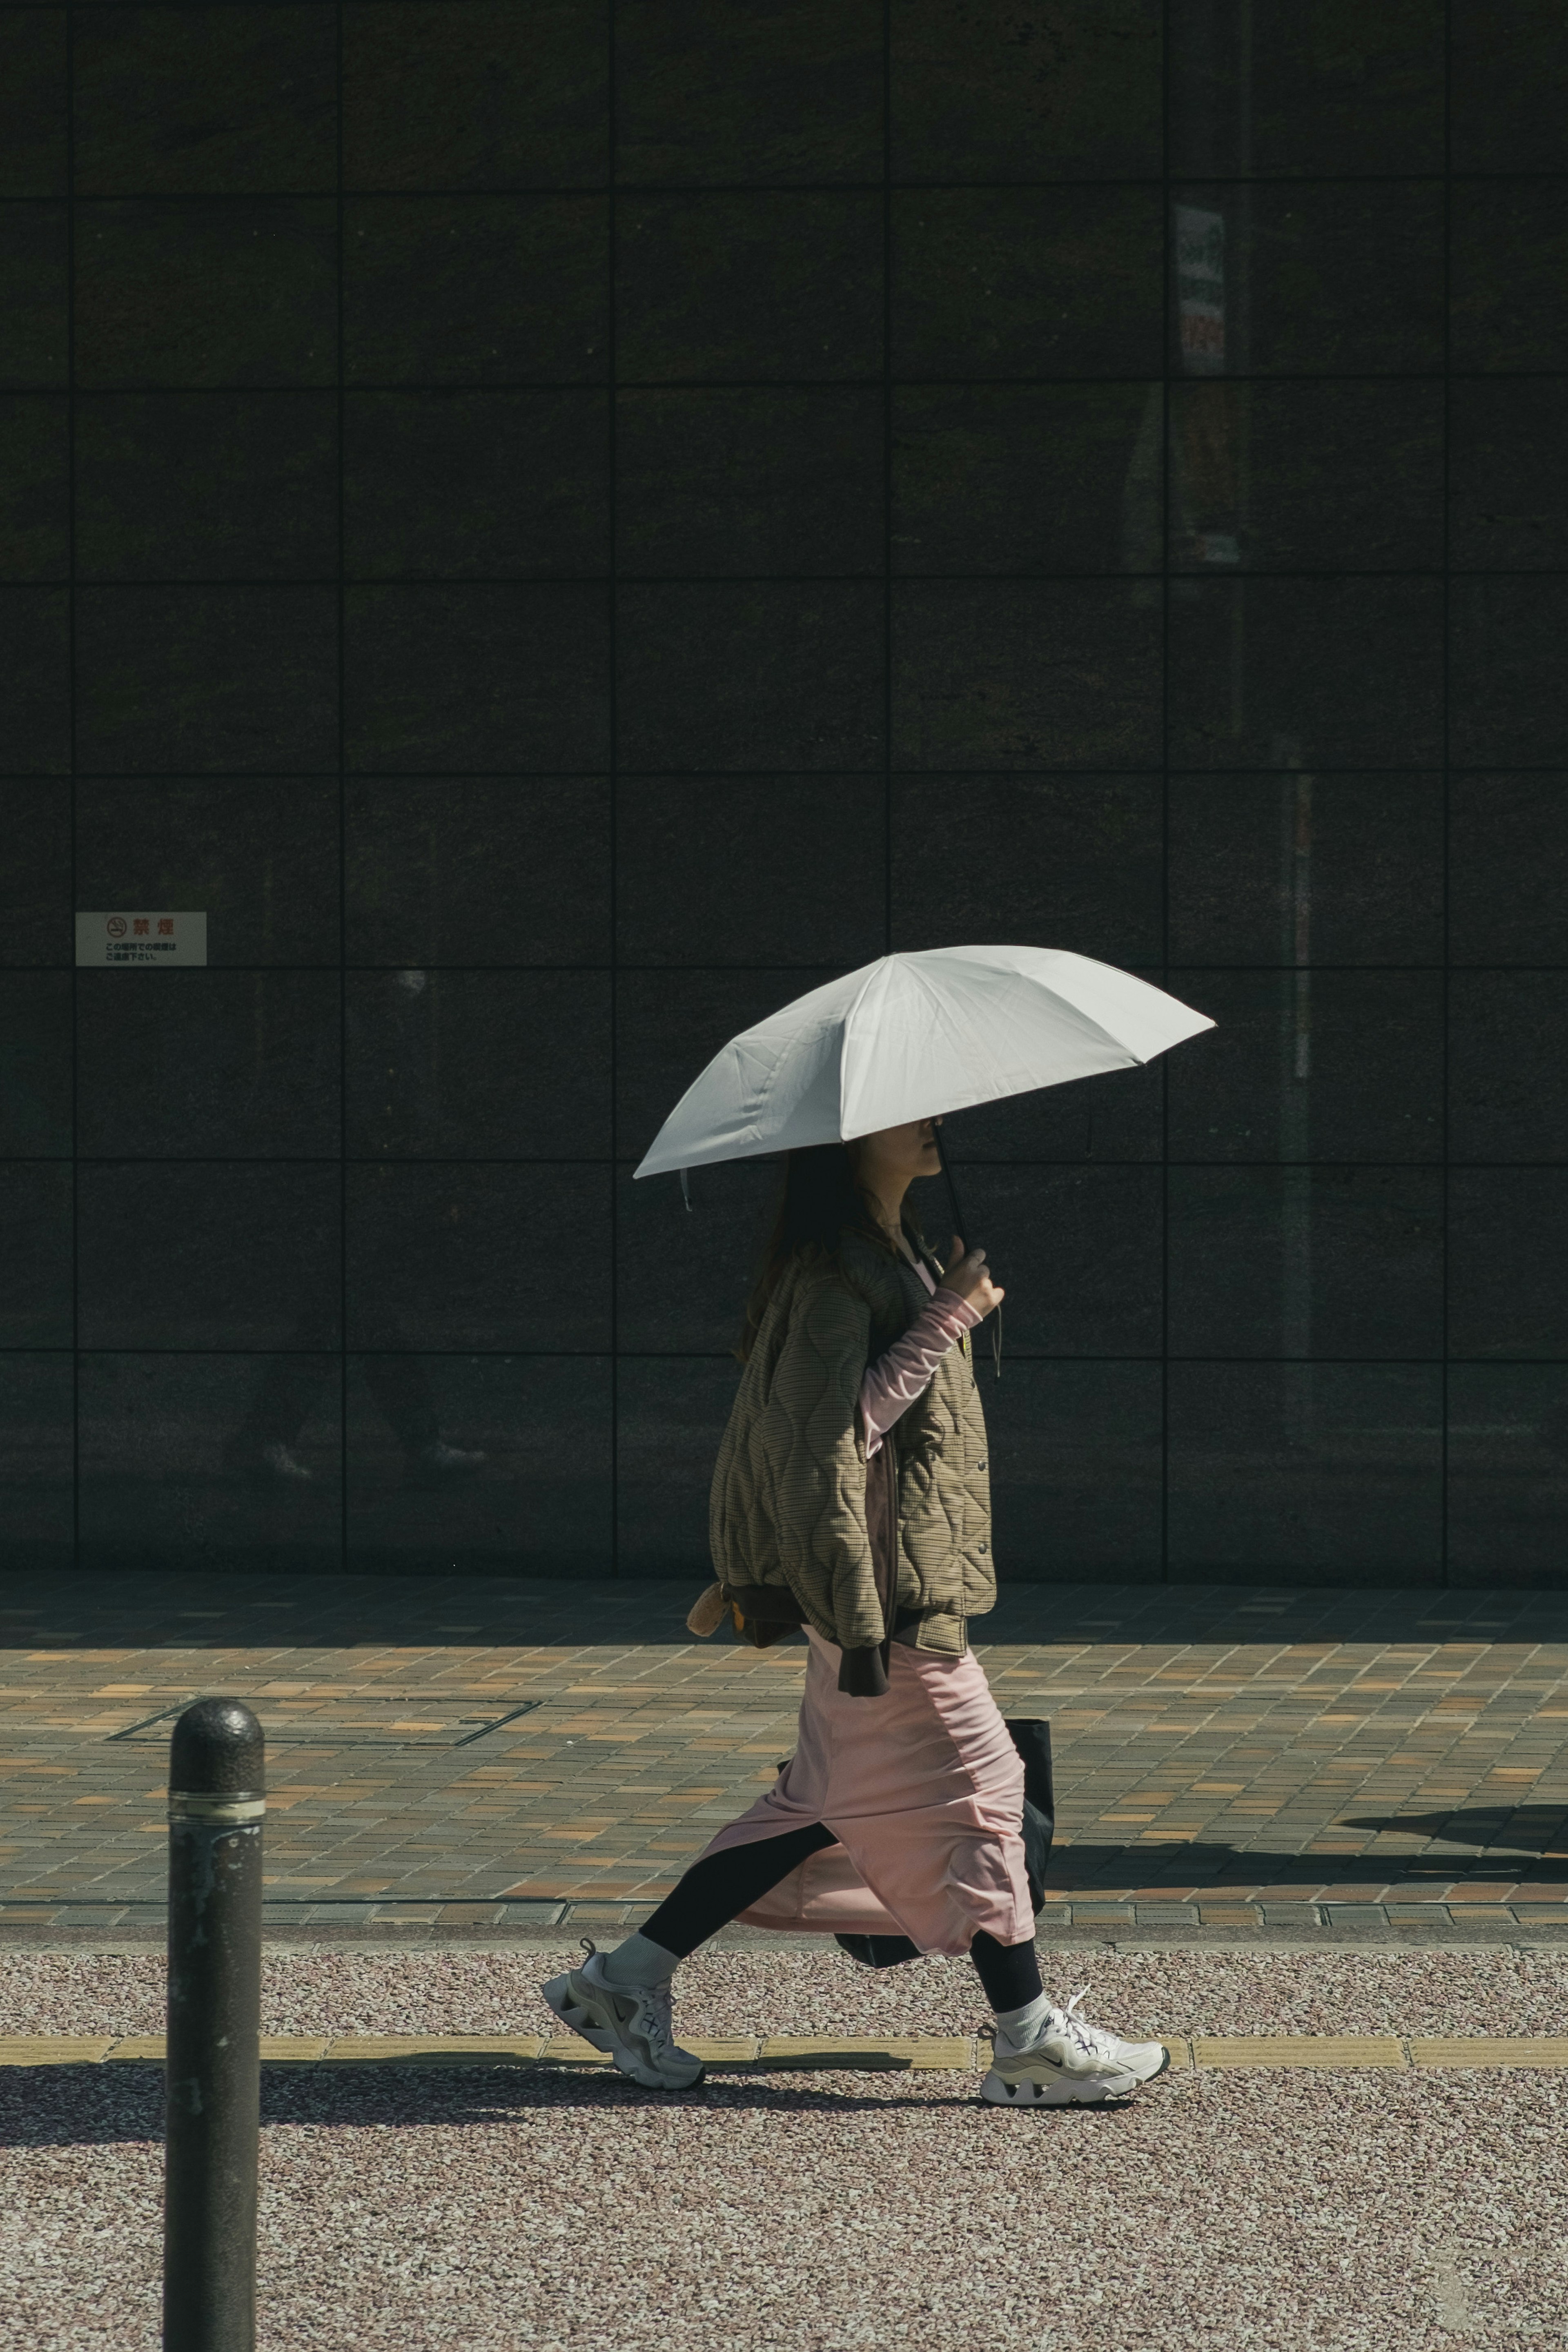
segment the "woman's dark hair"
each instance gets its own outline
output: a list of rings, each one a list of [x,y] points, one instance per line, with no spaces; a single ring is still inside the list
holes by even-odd
[[[837,1141],[786,1152],[776,1214],[747,1307],[737,1353],[743,1362],[749,1358],[771,1298],[790,1261],[805,1253],[836,1257],[847,1234],[866,1239],[890,1257],[894,1255],[873,1198],[857,1178],[852,1146]],[[918,1244],[920,1232],[906,1207],[904,1223]]]

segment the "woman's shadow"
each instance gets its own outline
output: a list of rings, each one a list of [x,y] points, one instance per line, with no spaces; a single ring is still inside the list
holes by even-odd
[[[869,2111],[973,2105],[979,2077],[955,2072],[942,2087],[908,2087],[892,2095],[848,2086],[843,2077],[864,2073],[910,2074],[898,2062],[831,2067],[820,2060],[784,2067],[775,2061],[711,2066],[705,2083],[678,2094],[647,2092],[605,2069],[409,2062],[303,2068],[262,2063],[260,2113],[262,2126],[358,2126],[369,2130],[497,2122],[528,2113],[697,2107],[749,2108],[778,2114],[857,2114]],[[0,2148],[157,2143],[163,2138],[164,2084],[161,2062],[6,2067],[0,2082]],[[837,2082],[811,2084],[799,2077],[817,2071],[837,2074]],[[1075,2116],[1102,2112],[1071,2109]]]
[[[1531,1854],[1568,1861],[1568,1805],[1533,1804],[1475,1806],[1426,1813],[1343,1817],[1345,1827],[1423,1837],[1482,1852]]]

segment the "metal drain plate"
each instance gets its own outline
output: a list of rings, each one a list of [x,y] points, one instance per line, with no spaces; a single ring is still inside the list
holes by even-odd
[[[446,1704],[401,1696],[395,1697],[247,1698],[259,1719],[268,1743],[316,1747],[459,1748],[479,1740],[533,1711],[543,1702],[536,1697],[504,1708],[483,1710],[471,1701]],[[110,1741],[162,1747],[167,1742],[173,1724],[189,1702],[184,1701],[109,1735]]]

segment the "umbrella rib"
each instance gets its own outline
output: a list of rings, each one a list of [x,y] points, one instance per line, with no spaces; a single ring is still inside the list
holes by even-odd
[[[1031,975],[1014,973],[1015,988],[1020,995],[1033,991],[1048,999],[1054,1009],[1079,1026],[1080,1033],[1132,1057],[1134,1061],[1142,1060],[1125,1042],[1043,981]],[[943,1009],[942,997],[922,970],[912,967],[913,974],[928,999],[940,1010]]]
[[[1146,1059],[1083,1010],[1032,975],[1018,974],[1014,977],[1021,993],[1036,991],[1047,999],[1058,1014],[1071,1023],[1083,1037],[1093,1040],[1123,1058],[1122,1066],[1143,1066]],[[933,1024],[951,1041],[967,1050],[973,1041],[954,1017],[942,993],[928,977],[916,955],[898,959],[902,969],[924,998]],[[1027,1078],[1022,1085],[1006,1088],[1003,1094],[981,1096],[983,1100],[1005,1099],[1007,1095],[1033,1090]],[[847,1044],[850,1024],[865,995],[864,989],[845,1021],[845,1039]],[[961,1107],[942,1105],[921,1116],[941,1116],[947,1108]],[[1004,1076],[991,1056],[993,1083]],[[843,1062],[841,1054],[840,1083],[841,1127],[843,1095]]]
[[[865,980],[844,1015],[840,1026],[838,1050],[838,1123],[841,1139],[845,1122],[845,1076],[847,1047],[854,1022],[868,994],[893,960],[891,955],[879,959],[868,969]]]
[[[748,1124],[754,1135],[760,1132],[765,1110],[777,1084],[784,1066],[782,1056],[775,1056],[767,1066],[755,1091],[752,1113]],[[847,1034],[848,1022],[880,968],[889,959],[883,958],[868,969],[867,975],[849,1009],[840,1021],[839,1068],[839,1124],[842,1128],[842,1088],[843,1037]],[[730,1050],[736,1049],[744,1038],[754,1033],[746,1032],[739,1038],[730,1040]],[[767,1017],[771,1020],[780,1017],[775,1014]]]
[[[970,1043],[952,1016],[950,1009],[940,993],[928,979],[923,970],[911,967],[911,973],[921,992],[924,995],[931,1009],[933,1024],[956,1044],[967,1048]],[[994,1075],[994,1063],[993,1059],[992,1067]]]

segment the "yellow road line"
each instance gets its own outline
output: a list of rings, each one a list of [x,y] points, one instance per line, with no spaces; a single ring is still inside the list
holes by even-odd
[[[1418,2067],[1470,2067],[1480,2066],[1568,2068],[1568,2035],[1525,2038],[1454,2037],[1411,2038],[1408,2044],[1413,2063]]]
[[[1300,2067],[1339,2069],[1374,2067],[1404,2067],[1409,2063],[1400,2040],[1393,2036],[1306,2037],[1302,2036],[1201,2037],[1194,2042],[1194,2063],[1200,2068]]]
[[[1174,2067],[1207,2071],[1483,2068],[1568,2069],[1568,2037],[1261,2036],[1164,2037]],[[990,2063],[991,2045],[985,2037],[771,2036],[688,2037],[681,2044],[712,2066],[773,2071],[973,2071]],[[606,2066],[610,2059],[574,2035],[543,2036],[366,2035],[262,2037],[261,2056],[268,2063],[331,2064]],[[0,2067],[163,2062],[163,2036],[0,2035]]]

